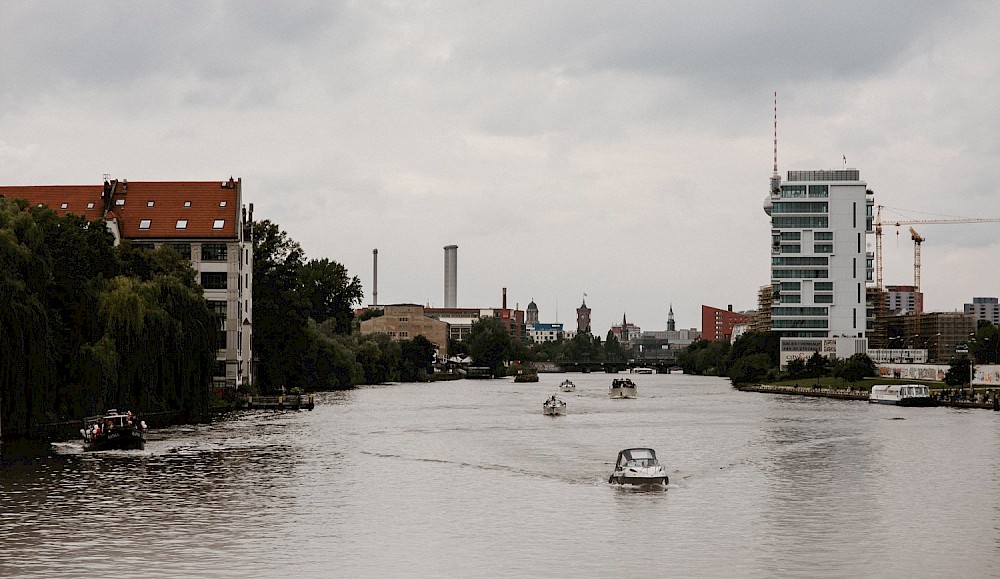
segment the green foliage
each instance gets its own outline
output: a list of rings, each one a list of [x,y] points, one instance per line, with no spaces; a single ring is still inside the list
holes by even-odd
[[[678,354],[678,364],[686,374],[701,375],[726,375],[725,370],[726,361],[729,355],[730,347],[729,342],[713,341],[701,339],[690,344],[688,348]]]
[[[472,324],[469,337],[466,342],[470,355],[478,366],[490,367],[496,375],[502,374],[503,365],[509,358],[512,342],[511,338],[502,321],[496,318],[481,318]]]
[[[341,264],[325,259],[308,261],[298,269],[299,290],[308,306],[308,315],[317,322],[321,323],[329,319],[335,320],[335,330],[339,333],[351,333],[354,307],[362,302],[363,294],[360,280],[357,276],[349,277],[346,268]]]
[[[972,371],[972,361],[967,357],[954,358],[949,364],[949,368],[946,372],[944,380],[945,384],[949,386],[958,386],[970,384],[970,375]]]
[[[831,364],[831,371],[834,377],[840,378],[847,382],[853,383],[868,377],[873,377],[877,376],[877,367],[870,357],[866,354],[862,353],[858,353],[844,360],[834,360]]]
[[[829,359],[818,352],[814,352],[812,356],[806,361],[805,368],[807,377],[816,378],[826,375],[829,369],[830,363]]]
[[[46,207],[28,207],[25,202],[0,199],[0,332],[0,397],[5,439],[30,436],[37,423],[77,419],[113,406],[143,412],[175,410],[194,418],[204,416],[217,343],[215,319],[195,285],[192,268],[172,251],[135,251],[126,244],[116,249],[103,221],[89,222],[77,215],[60,216]]]
[[[746,355],[736,360],[729,371],[729,376],[734,384],[759,383],[768,373],[771,368],[772,368],[769,355],[764,353]]]

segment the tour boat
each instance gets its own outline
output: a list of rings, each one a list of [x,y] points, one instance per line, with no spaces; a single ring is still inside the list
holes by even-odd
[[[84,449],[88,451],[119,450],[140,450],[144,449],[146,425],[144,421],[140,420],[130,412],[122,414],[115,409],[110,409],[105,415],[84,418],[84,428],[80,431],[84,441]]]
[[[665,469],[657,460],[655,451],[650,448],[630,448],[619,452],[618,457],[614,471],[609,478],[609,483],[616,484],[629,484],[637,486],[666,485],[670,482]]]
[[[543,403],[543,414],[546,415],[553,416],[564,415],[566,411],[566,403],[553,395]]]
[[[575,384],[571,380],[567,379],[560,384],[560,390],[563,392],[571,392],[576,390]]]
[[[647,367],[635,367],[631,369],[631,373],[640,374],[654,374],[655,372],[653,368]]]
[[[904,406],[936,406],[936,401],[930,394],[929,387],[924,385],[912,384],[900,385],[896,384],[890,385],[881,384],[873,386],[869,398],[869,402],[874,403]]]
[[[625,398],[632,399],[636,398],[636,385],[630,378],[617,378],[612,381],[609,393],[611,399],[621,399]]]

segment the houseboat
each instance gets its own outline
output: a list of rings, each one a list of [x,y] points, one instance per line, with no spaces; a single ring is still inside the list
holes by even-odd
[[[908,384],[903,385],[895,384],[889,385],[882,384],[873,386],[868,401],[872,403],[906,406],[936,406],[936,400],[932,397],[928,385]]]

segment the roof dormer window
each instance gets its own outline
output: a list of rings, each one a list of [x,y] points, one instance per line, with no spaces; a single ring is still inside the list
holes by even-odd
[[[115,205],[120,207],[125,205],[125,200],[120,198],[115,200]]]
[[[178,229],[185,229],[187,228],[188,220],[184,219],[181,219],[177,220],[175,228]]]
[[[219,206],[222,207],[226,207],[227,205],[227,201],[225,200],[221,200]]]
[[[187,208],[191,207],[191,201],[184,201],[183,207]]]
[[[223,219],[216,219],[213,223],[213,229],[218,230],[223,229],[223,228],[225,224],[225,220]]]
[[[149,200],[148,202],[147,200],[147,207],[154,207],[154,202],[153,200]]]
[[[151,220],[149,219],[142,219],[144,220],[140,220],[139,227],[139,229],[143,230],[147,230],[150,228],[151,224]]]
[[[88,202],[87,205],[87,209],[93,209],[94,207],[94,203],[92,202]]]
[[[65,203],[65,202],[61,204],[60,208],[63,209],[67,209],[68,207],[68,203]]]

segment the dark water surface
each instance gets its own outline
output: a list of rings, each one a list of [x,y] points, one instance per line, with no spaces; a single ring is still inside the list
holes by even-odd
[[[566,417],[543,417],[541,404],[567,375],[543,375],[536,385],[493,380],[391,385],[319,395],[315,411],[238,413],[211,424],[151,431],[145,452],[83,453],[77,443],[57,444],[47,457],[4,465],[0,478],[0,576],[153,577],[617,576],[622,577],[1000,577],[1000,414],[981,410],[898,408],[843,401],[735,392],[723,380],[675,375],[637,375],[637,400],[608,400],[608,374],[571,375],[579,390],[558,395],[569,403]],[[669,469],[671,483],[666,491],[621,489],[606,484],[619,449],[651,445]]]

